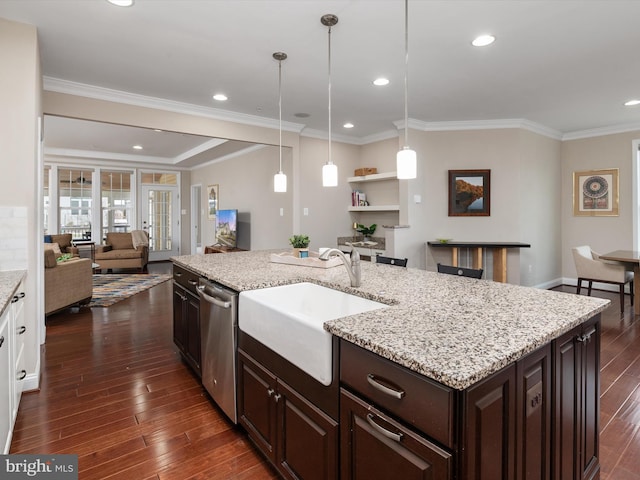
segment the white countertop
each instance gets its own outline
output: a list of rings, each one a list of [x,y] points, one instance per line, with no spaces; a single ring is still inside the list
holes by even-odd
[[[175,263],[238,291],[309,281],[388,304],[393,307],[325,322],[325,330],[450,387],[462,390],[515,361],[607,308],[609,300],[442,274],[417,269],[362,262],[362,286],[357,288],[350,287],[348,275],[343,265],[327,269],[273,263],[269,262],[270,250],[233,253],[183,256],[171,258]]]

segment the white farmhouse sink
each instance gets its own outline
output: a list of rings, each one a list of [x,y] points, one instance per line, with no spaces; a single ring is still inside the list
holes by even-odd
[[[387,307],[385,304],[310,283],[295,284],[240,292],[239,299],[238,324],[240,329],[294,364],[324,385],[329,385],[332,381],[332,347],[331,334],[323,329],[323,323],[329,320]]]

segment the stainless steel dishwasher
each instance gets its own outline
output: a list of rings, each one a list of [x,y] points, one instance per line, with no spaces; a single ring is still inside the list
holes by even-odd
[[[219,284],[200,278],[197,291],[201,299],[200,311],[201,343],[201,349],[202,361],[201,365],[202,383],[213,399],[223,411],[233,422],[237,424],[236,391],[236,356],[237,334],[237,309],[238,293]]]

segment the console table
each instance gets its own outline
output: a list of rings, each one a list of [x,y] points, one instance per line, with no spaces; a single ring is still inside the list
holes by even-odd
[[[493,261],[493,280],[499,282],[506,283],[507,279],[507,250],[515,248],[530,248],[530,244],[515,242],[455,242],[451,241],[444,243],[437,241],[430,241],[426,243],[433,248],[450,248],[452,251],[452,266],[458,266],[459,256],[459,249],[467,249],[471,250],[473,266],[475,269],[483,268],[483,253],[484,249],[488,249],[492,251]]]

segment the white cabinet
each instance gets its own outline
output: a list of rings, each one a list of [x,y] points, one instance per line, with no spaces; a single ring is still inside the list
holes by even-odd
[[[23,381],[26,376],[26,371],[24,367],[25,358],[24,345],[24,335],[26,331],[26,326],[24,310],[24,303],[25,293],[23,280],[19,285],[9,302],[0,318],[0,445],[4,454],[9,452],[12,435],[12,431],[17,414],[23,385]]]
[[[9,350],[9,318],[12,314],[10,306],[0,318],[0,447],[2,447],[2,453],[7,454],[9,449],[11,436],[10,434],[12,426],[12,397],[13,397],[11,377],[11,364],[12,362]]]
[[[22,281],[11,301],[12,317],[13,321],[10,333],[11,337],[11,353],[13,365],[12,392],[12,419],[15,420],[17,413],[23,387],[23,381],[26,377],[24,343],[24,336],[26,332],[25,316],[24,311],[24,300],[25,296],[24,283]]]
[[[357,190],[365,193],[366,199],[369,204],[365,206],[355,205],[350,206],[348,210],[352,212],[399,212],[400,208],[399,203],[399,185],[395,171],[376,174],[353,177],[347,179],[352,186],[353,190]]]

